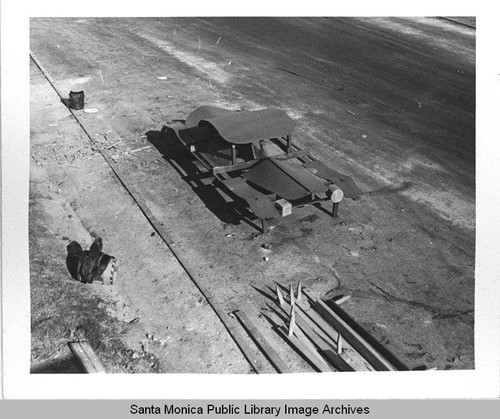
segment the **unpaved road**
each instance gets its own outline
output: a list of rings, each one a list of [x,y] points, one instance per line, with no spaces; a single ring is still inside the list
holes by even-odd
[[[411,368],[422,364],[443,369],[473,368],[475,212],[475,30],[436,19],[307,19],[165,18],[159,19],[33,19],[31,25],[31,48],[63,92],[85,90],[87,108],[98,108],[96,114],[79,113],[93,137],[105,145],[116,144],[112,154],[126,182],[134,187],[191,262],[191,268],[203,276],[206,285],[228,312],[239,308],[255,316],[268,309],[269,300],[261,292],[276,281],[285,285],[302,283],[318,296],[353,295],[343,308]],[[336,170],[350,174],[366,193],[360,201],[343,203],[338,221],[315,208],[301,208],[266,236],[254,238],[251,224],[227,224],[209,187],[195,179],[196,168],[187,156],[178,154],[169,143],[131,153],[135,149],[152,145],[143,137],[204,104],[237,109],[282,108],[297,122],[299,143]],[[57,143],[50,168],[71,179],[71,187],[60,187],[58,199],[69,204],[87,230],[103,237],[106,250],[120,259],[120,280],[107,300],[127,302],[114,311],[118,318],[131,311],[143,320],[129,330],[127,345],[138,345],[145,332],[176,344],[154,348],[163,371],[246,372],[248,368],[221,326],[206,327],[218,321],[167,249],[151,232],[131,201],[102,198],[125,194],[117,180],[102,188],[111,173],[99,155],[89,176],[84,176],[86,159],[80,158],[81,172],[72,173],[66,166],[73,164]],[[32,99],[32,143],[35,150],[44,141],[82,134],[61,132],[60,118],[45,108],[64,106],[47,90],[48,99]],[[177,366],[168,357],[180,348],[194,353],[192,361]],[[51,90],[36,68],[32,68],[32,84]],[[63,236],[73,238],[76,234],[69,225],[55,237],[64,252]],[[264,260],[261,245],[272,243],[268,261]],[[280,340],[269,331],[269,339],[278,347]],[[46,217],[35,218],[30,224],[49,222]],[[81,137],[80,145],[90,150],[90,142]],[[301,370],[300,361],[286,358]],[[192,310],[197,303],[207,311]],[[211,340],[211,351],[201,350]],[[260,317],[262,329],[270,326]]]

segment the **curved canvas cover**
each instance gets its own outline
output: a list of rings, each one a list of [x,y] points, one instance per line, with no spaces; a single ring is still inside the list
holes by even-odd
[[[284,137],[291,134],[295,127],[295,123],[284,111],[277,109],[266,109],[255,111],[232,111],[210,106],[204,106],[197,109],[190,114],[185,122],[188,128],[196,126],[210,126],[214,128],[222,138],[231,143],[240,144],[254,143],[263,140],[279,137]]]
[[[234,111],[220,108],[212,106],[201,106],[190,113],[185,122],[186,128],[192,128],[197,127],[200,121],[203,120],[214,118],[230,114],[234,114],[236,112]]]

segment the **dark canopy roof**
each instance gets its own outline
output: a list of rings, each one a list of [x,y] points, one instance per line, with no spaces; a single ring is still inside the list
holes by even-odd
[[[202,106],[194,111],[187,117],[186,122],[187,129],[197,126],[212,126],[226,141],[237,144],[253,143],[262,140],[279,137],[283,137],[292,133],[295,127],[295,123],[284,111],[277,109],[266,109],[255,111],[234,111],[208,106]]]

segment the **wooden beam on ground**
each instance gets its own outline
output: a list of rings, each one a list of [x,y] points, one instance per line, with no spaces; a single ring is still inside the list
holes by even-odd
[[[291,369],[284,362],[274,349],[262,334],[244,312],[238,310],[233,313],[238,319],[249,335],[259,348],[264,355],[274,367],[278,373],[292,373]]]
[[[358,371],[370,371],[374,369],[353,347],[343,340],[342,341],[343,350],[341,354],[338,354],[338,341],[340,334],[334,329],[314,310],[307,305],[305,299],[301,302],[296,302],[296,306],[299,309],[300,319],[298,320],[299,328],[303,326],[304,323],[309,326],[318,337],[320,339],[328,344],[333,349],[335,353],[355,370]],[[342,364],[342,360],[338,362]]]
[[[304,356],[311,356],[315,358],[309,363],[317,364],[319,362],[322,366],[322,368],[331,371],[335,371],[323,358],[317,350],[315,346],[299,327],[295,327],[292,336],[290,336],[291,339],[286,341],[289,343],[293,342],[295,338],[298,340],[300,347],[305,347],[305,350],[300,353]],[[284,316],[289,317],[291,313],[291,306],[281,298],[280,303],[281,312]],[[287,337],[289,333],[289,328],[286,332]],[[279,293],[279,288],[277,285],[277,293]]]
[[[293,304],[300,309],[299,313],[303,314],[303,319],[315,332],[332,345],[336,347],[337,331],[332,328],[321,316],[309,307],[304,298],[299,299],[301,300],[295,299]],[[291,312],[292,305],[283,299],[278,297],[280,302],[280,306],[288,316]],[[276,289],[277,294],[281,296],[281,292],[277,284]],[[302,296],[302,289],[301,294]]]
[[[105,373],[104,368],[90,345],[88,341],[79,341],[77,342],[69,342],[68,345],[70,349],[73,354],[77,359],[86,373],[92,374],[97,373]]]
[[[316,371],[321,372],[333,372],[332,368],[319,356],[317,352],[313,351],[304,343],[302,339],[295,335],[289,336],[285,327],[278,327],[276,330],[280,336],[302,356],[304,360],[310,364]]]
[[[313,303],[315,309],[342,335],[343,339],[351,345],[358,352],[376,369],[382,371],[396,371],[397,369],[377,351],[344,320],[321,300],[319,299]]]
[[[309,339],[317,347],[320,352],[337,371],[355,371],[354,367],[350,365],[347,361],[337,354],[337,347],[332,345],[329,339],[328,340],[319,334],[311,327],[307,323],[298,311],[295,315],[297,324],[298,326]]]
[[[323,358],[317,350],[315,346],[299,327],[295,327],[293,335],[291,337],[292,339],[296,338],[307,350],[307,353],[310,353],[319,362],[323,365],[323,368],[327,368],[329,372],[330,371],[335,371]],[[283,312],[285,315],[287,314],[284,309]],[[288,330],[287,333],[288,336]]]
[[[288,332],[288,336],[293,336],[294,333],[300,340],[301,335],[303,336],[302,341],[305,345],[307,341],[314,346],[308,348],[310,352],[316,352],[321,359],[325,358],[337,371],[353,371],[357,369],[362,370],[366,370],[366,368],[360,367],[355,368],[341,356],[337,355],[337,349],[336,342],[325,333],[318,328],[298,310],[298,305],[296,301],[296,305],[292,306],[285,302],[282,308],[284,312],[290,311],[290,317],[294,316],[295,327],[292,335]]]

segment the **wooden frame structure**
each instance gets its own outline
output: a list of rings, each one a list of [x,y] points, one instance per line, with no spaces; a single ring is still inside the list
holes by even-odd
[[[262,222],[262,231],[266,232],[266,220],[280,216],[285,216],[291,212],[280,211],[276,201],[285,201],[290,209],[325,202],[332,202],[331,217],[338,217],[339,204],[344,197],[356,199],[363,194],[351,178],[329,168],[312,156],[309,150],[300,149],[291,139],[295,124],[285,112],[275,109],[266,109],[258,111],[234,111],[208,106],[203,106],[193,111],[186,119],[186,129],[176,129],[177,135],[183,146],[187,148],[205,171],[214,178],[216,186],[233,199],[242,199],[248,203],[251,210]]]

